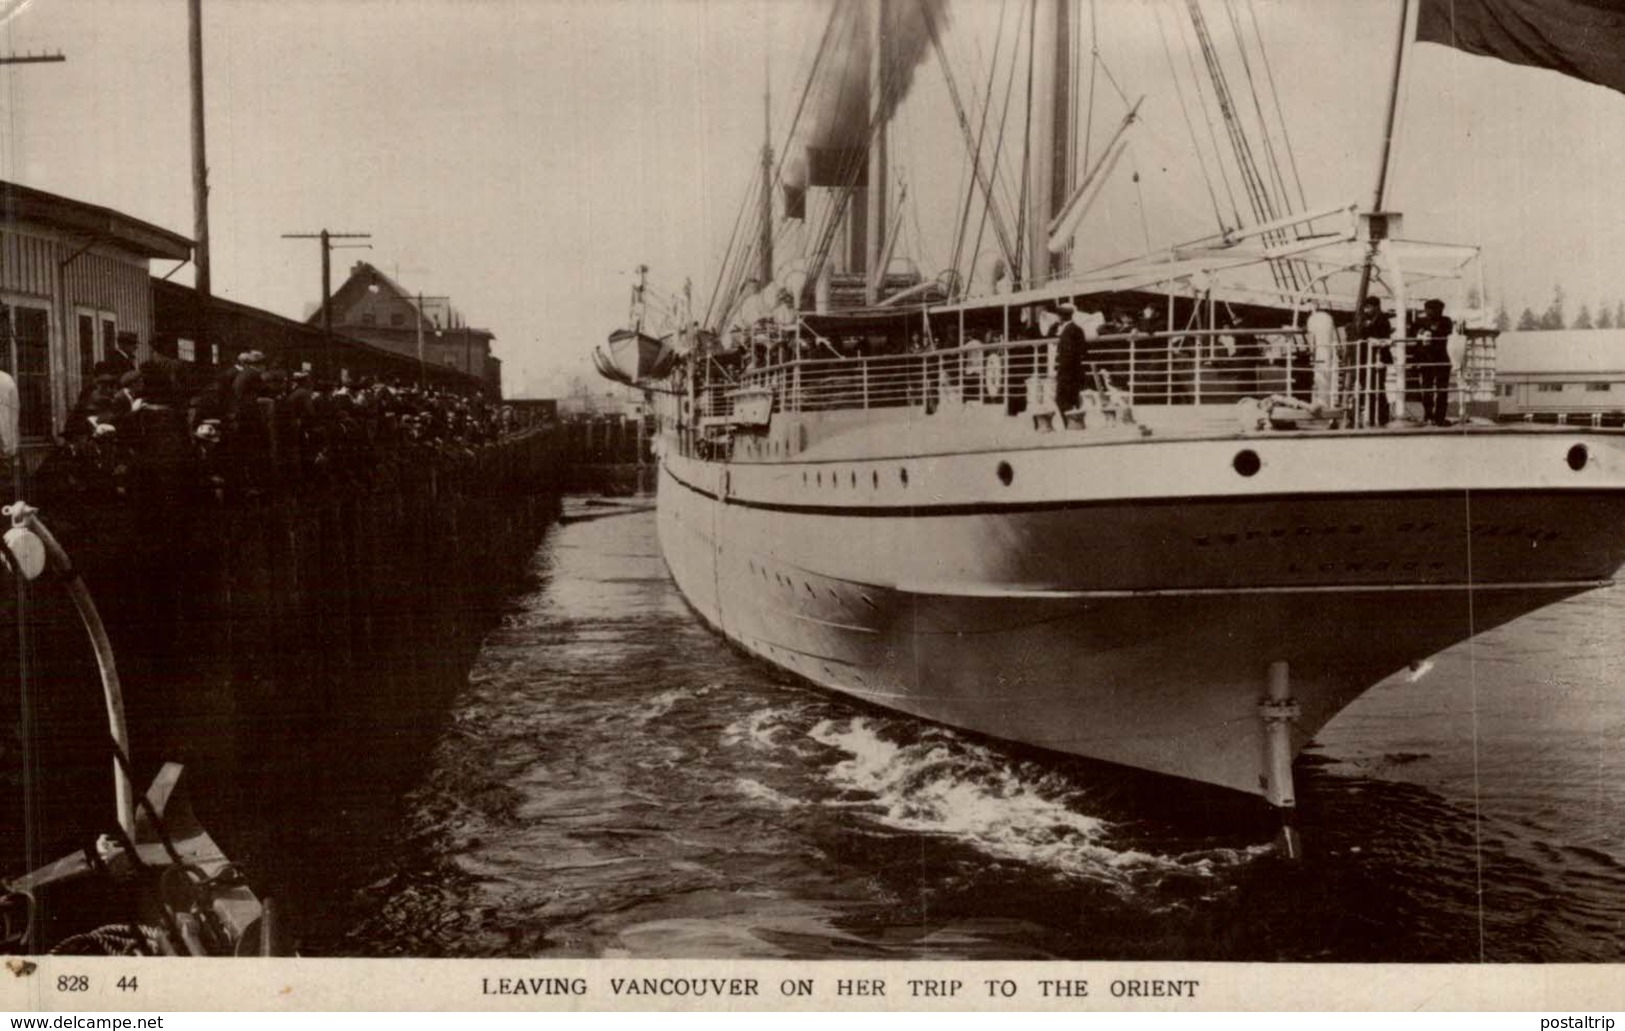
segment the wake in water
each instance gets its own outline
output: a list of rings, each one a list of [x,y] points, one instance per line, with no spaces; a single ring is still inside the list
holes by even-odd
[[[781,809],[812,804],[873,826],[912,835],[932,835],[968,846],[993,859],[1023,864],[1054,878],[1097,882],[1123,895],[1141,895],[1172,877],[1209,877],[1269,852],[1268,845],[1161,854],[1133,847],[1098,810],[1086,789],[1055,768],[1016,758],[943,728],[861,716],[810,719],[809,708],[761,710],[724,728],[722,744],[754,750],[771,763],[776,753],[802,767],[815,755],[825,797],[798,799],[756,780],[741,778],[737,783],[742,795]]]

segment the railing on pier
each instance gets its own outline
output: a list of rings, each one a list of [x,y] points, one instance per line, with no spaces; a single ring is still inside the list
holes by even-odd
[[[1372,426],[1434,410],[1461,418],[1468,400],[1487,401],[1494,395],[1491,380],[1459,374],[1474,363],[1422,358],[1429,343],[1417,338],[1349,341],[1314,347],[1303,329],[1282,328],[1263,330],[1229,329],[1101,336],[1087,343],[1080,378],[1086,390],[1102,386],[1135,406],[1234,405],[1243,399],[1289,398],[1320,410],[1328,420],[1345,427]],[[694,414],[699,427],[729,425],[740,395],[772,390],[774,412],[819,412],[919,406],[931,413],[947,405],[1003,405],[1009,414],[1056,412],[1056,337],[870,357],[805,358],[713,377],[696,391]]]

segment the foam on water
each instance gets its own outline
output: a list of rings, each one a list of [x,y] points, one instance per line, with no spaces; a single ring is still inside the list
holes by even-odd
[[[1025,862],[1061,875],[1106,882],[1125,891],[1168,874],[1210,876],[1217,868],[1231,866],[1266,850],[1218,850],[1169,856],[1153,854],[1114,843],[1111,822],[1082,810],[1082,792],[1059,776],[935,728],[915,743],[901,744],[888,739],[874,720],[857,717],[822,720],[806,732],[809,738],[850,756],[828,767],[827,778],[848,796],[827,804],[849,806],[896,830],[950,836],[996,858]]]
[[[797,808],[805,803],[784,794],[756,780],[742,776],[734,781],[734,786],[738,793],[751,800],[763,803],[772,808],[786,810]]]

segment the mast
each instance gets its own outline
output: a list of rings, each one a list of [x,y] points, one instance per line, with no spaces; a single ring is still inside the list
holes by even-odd
[[[764,291],[773,281],[774,272],[773,237],[773,202],[772,198],[773,162],[771,119],[771,80],[767,57],[764,50],[764,140],[761,159],[761,194],[759,210],[759,278]]]
[[[887,146],[889,130],[884,120],[887,91],[887,76],[884,59],[884,29],[887,0],[868,0],[870,55],[869,78],[869,123],[873,131],[869,151],[865,237],[866,306],[878,304],[886,271],[883,267],[887,230],[888,159]]]
[[[1384,208],[1386,187],[1406,45],[1410,20],[1410,0],[1401,0],[1400,29],[1396,43],[1386,114],[1382,150],[1372,204],[1372,216],[1380,215]],[[1377,224],[1377,219],[1373,218],[1371,224],[1371,238],[1366,260],[1362,268],[1360,281],[1355,301],[1354,328],[1356,337],[1363,336],[1364,303],[1369,291],[1370,281],[1381,238],[1386,235]]]
[[[1070,0],[1033,0],[1033,30],[1038,43],[1033,52],[1033,110],[1028,114],[1033,133],[1034,158],[1030,164],[1026,240],[1026,269],[1021,284],[1028,288],[1040,286],[1065,269],[1065,257],[1051,258],[1047,228],[1059,213],[1067,195],[1071,147],[1069,91],[1071,41]]]

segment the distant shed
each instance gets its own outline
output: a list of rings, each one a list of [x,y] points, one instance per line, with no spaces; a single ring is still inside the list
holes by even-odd
[[[1499,413],[1504,417],[1528,416],[1536,418],[1610,416],[1625,413],[1625,329],[1510,331],[1499,335],[1496,375]]]

